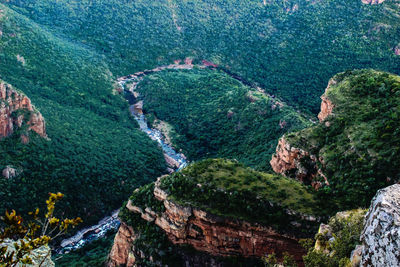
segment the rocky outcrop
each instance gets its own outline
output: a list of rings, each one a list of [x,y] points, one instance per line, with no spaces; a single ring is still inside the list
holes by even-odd
[[[270,164],[273,170],[277,173],[294,178],[306,184],[310,184],[316,189],[318,189],[324,184],[314,179],[318,176],[321,177],[325,184],[329,185],[328,179],[317,165],[318,162],[324,165],[323,159],[316,156],[307,151],[292,145],[284,136],[279,141],[275,153],[272,157]],[[321,109],[318,117],[320,122],[324,122],[328,116],[332,115],[335,106],[328,97],[327,94],[331,87],[337,84],[337,82],[333,77],[329,82],[324,94],[321,97]],[[329,127],[329,122],[327,121],[324,123]]]
[[[364,229],[361,235],[361,240],[364,245],[361,262],[361,266],[400,266],[400,184],[396,184],[380,190],[379,190],[373,199],[368,212],[366,215]]]
[[[400,56],[400,44],[398,45],[394,48],[394,51],[395,55]]]
[[[335,239],[340,243],[340,234],[334,232],[332,225],[339,229],[338,225],[342,225],[348,227],[352,227],[353,234],[356,237],[360,235],[361,245],[356,246],[349,256],[351,265],[349,266],[361,266],[365,267],[380,266],[400,266],[400,184],[396,184],[380,190],[376,194],[367,213],[362,209],[357,210],[337,213],[333,218],[337,221],[330,221],[329,225],[322,224],[318,233],[318,237],[314,249],[332,257],[335,253],[330,245]],[[360,234],[354,230],[360,228]],[[356,227],[350,225],[360,225]]]
[[[279,141],[276,149],[276,153],[272,157],[270,164],[273,170],[277,173],[290,177],[294,178],[306,184],[311,184],[315,187],[319,187],[321,185],[313,179],[320,173],[316,166],[317,158],[313,155],[306,151],[299,148],[294,147],[287,141],[285,137],[282,137]],[[307,168],[303,166],[306,160],[307,162]]]
[[[334,107],[335,107],[331,100],[327,97],[327,93],[331,86],[336,85],[337,83],[337,81],[333,79],[332,78],[329,82],[324,94],[321,97],[322,102],[321,103],[321,109],[319,115],[318,113],[318,118],[320,122],[324,121],[328,116],[332,115]]]
[[[11,166],[6,166],[2,171],[2,173],[3,177],[7,179],[11,179],[19,175],[22,171],[20,170],[18,170]]]
[[[46,137],[45,121],[41,114],[37,111],[31,103],[30,99],[22,93],[15,90],[10,85],[0,81],[0,138],[6,137],[11,135],[17,128],[23,127],[23,125],[27,125],[27,131],[31,130],[34,131],[43,137]],[[23,142],[29,141],[27,134],[23,134]]]
[[[284,252],[288,252],[302,266],[302,257],[305,253],[304,249],[298,242],[297,238],[288,234],[280,233],[269,227],[236,219],[229,218],[218,216],[195,207],[180,205],[168,198],[168,194],[159,187],[162,177],[156,182],[153,193],[155,198],[163,203],[166,211],[159,213],[155,212],[149,207],[139,207],[130,201],[127,203],[126,208],[133,213],[140,214],[141,218],[148,222],[153,223],[163,230],[171,242],[176,245],[189,245],[197,251],[216,257],[238,256],[245,257],[253,257],[260,258],[268,254],[275,253],[281,260]],[[109,266],[115,266],[128,263],[128,258],[133,259],[129,254],[130,245],[134,242],[135,236],[132,230],[123,225],[118,232],[110,257]],[[141,251],[137,251],[132,247],[133,253],[145,257]],[[132,260],[125,266],[133,266],[134,262]]]
[[[115,237],[112,249],[109,255],[108,266],[133,266],[135,262],[135,258],[132,252],[132,246],[135,239],[135,234],[133,229],[129,226],[122,222],[119,228],[118,232]]]
[[[324,95],[320,97],[322,101],[321,104],[321,110],[319,114],[318,113],[318,118],[320,122],[324,121],[330,114],[331,116],[334,107],[333,103]]]
[[[133,112],[136,114],[141,114],[139,115],[143,114],[143,101],[141,101],[137,102],[137,103],[133,105]]]
[[[367,4],[374,5],[383,3],[385,0],[361,0],[363,4]]]

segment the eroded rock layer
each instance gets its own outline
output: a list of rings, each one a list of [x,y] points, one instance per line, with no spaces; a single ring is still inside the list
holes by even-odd
[[[276,149],[276,153],[272,157],[270,164],[273,170],[277,173],[294,178],[306,184],[311,184],[315,189],[319,189],[324,184],[314,178],[321,175],[325,184],[329,184],[329,183],[326,177],[322,172],[317,163],[319,162],[323,165],[323,159],[316,156],[307,151],[292,145],[284,136],[279,141]],[[335,104],[328,98],[327,94],[330,89],[338,83],[333,77],[329,82],[324,94],[321,97],[321,107],[318,116],[320,123],[324,122],[328,127],[330,123],[327,119],[328,117],[333,115]]]
[[[280,233],[270,227],[265,226],[236,219],[232,219],[216,215],[194,207],[180,205],[168,198],[168,194],[159,187],[162,177],[156,182],[153,193],[155,198],[163,204],[165,210],[160,213],[156,212],[149,207],[137,207],[132,201],[128,201],[126,207],[131,213],[140,215],[142,219],[150,223],[153,223],[165,232],[170,242],[176,245],[188,245],[201,253],[206,253],[208,262],[211,257],[246,257],[260,258],[269,254],[276,254],[279,259],[282,259],[284,251],[292,256],[302,266],[302,257],[305,253],[304,248],[298,243],[298,239],[293,236]],[[146,258],[142,251],[138,250],[133,244],[140,233],[133,234],[133,229],[122,224],[116,237],[109,261],[108,266],[133,266],[135,263],[135,255],[142,258]],[[223,265],[212,265],[215,266],[225,266]],[[310,220],[315,220],[315,218],[310,218]],[[182,257],[185,258],[183,253]]]
[[[299,148],[293,147],[283,136],[279,141],[276,149],[276,153],[272,157],[270,163],[272,168],[275,172],[289,177],[293,177],[302,182],[306,184],[313,183],[313,179],[317,174],[318,172],[315,166],[316,161],[316,157],[314,155],[310,155],[309,152],[303,150]],[[307,159],[310,163],[308,168],[303,167],[302,162]]]
[[[122,222],[119,228],[117,235],[115,236],[113,246],[109,256],[109,261],[108,266],[133,266],[135,259],[131,251],[132,245],[135,238],[134,230],[129,226]]]
[[[30,99],[22,93],[17,91],[10,85],[0,81],[0,139],[11,135],[17,128],[22,128],[25,124],[27,127],[26,131],[32,130],[39,134],[39,135],[46,138],[46,133],[45,122],[43,117],[34,107],[31,103]],[[26,143],[29,139],[25,134],[21,139]]]

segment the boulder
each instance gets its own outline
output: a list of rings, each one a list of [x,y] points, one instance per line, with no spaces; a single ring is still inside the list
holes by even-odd
[[[373,199],[368,212],[366,215],[364,229],[361,235],[361,240],[364,247],[361,262],[361,266],[400,266],[400,184],[396,184],[379,190]]]

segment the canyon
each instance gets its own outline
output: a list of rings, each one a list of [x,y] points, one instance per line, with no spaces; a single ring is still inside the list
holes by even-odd
[[[284,251],[292,255],[299,265],[302,266],[302,257],[305,253],[304,248],[298,243],[298,239],[292,235],[279,232],[270,227],[233,218],[219,216],[201,209],[187,205],[181,205],[170,199],[168,194],[159,185],[166,176],[161,176],[155,184],[153,194],[155,199],[161,202],[166,211],[157,214],[151,207],[139,207],[129,199],[125,207],[130,213],[139,215],[142,219],[159,227],[173,245],[189,245],[197,251],[206,253],[204,257],[208,259],[215,257],[232,257],[261,258],[266,255],[275,254],[282,261]],[[134,230],[135,225],[129,226],[123,222],[115,238],[113,247],[109,256],[108,266],[134,266],[138,258],[148,258],[134,245],[136,239],[140,237],[141,233]],[[311,216],[307,218],[311,223],[315,223],[315,218]]]

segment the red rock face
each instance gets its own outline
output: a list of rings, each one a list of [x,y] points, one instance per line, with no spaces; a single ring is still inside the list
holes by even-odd
[[[302,167],[301,160],[307,157],[314,165],[317,161],[316,157],[303,150],[299,148],[293,147],[290,143],[289,144],[283,136],[279,141],[276,149],[276,153],[272,157],[270,164],[274,171],[285,176],[289,176],[289,174],[293,174],[296,179],[306,184],[313,184],[313,180],[318,172],[316,168],[308,169]]]
[[[166,192],[159,188],[160,177],[155,186],[154,193],[155,198],[164,203],[165,211],[161,214],[157,214],[149,208],[144,209],[134,206],[130,200],[126,207],[132,212],[141,214],[142,219],[154,223],[164,231],[173,244],[186,244],[190,245],[198,251],[205,252],[212,256],[227,256],[262,257],[268,254],[275,253],[279,259],[283,259],[283,252],[287,252],[294,257],[300,266],[303,266],[302,256],[306,254],[304,248],[300,245],[295,237],[279,233],[271,228],[248,222],[220,217],[199,209],[188,206],[181,206],[169,200]],[[119,230],[110,255],[109,266],[116,266],[127,263],[127,248],[140,255],[140,251],[136,251],[128,245],[133,243],[135,237],[131,234],[127,234],[126,226],[123,225]],[[132,262],[126,266],[134,266],[134,261]]]
[[[117,234],[114,239],[113,247],[109,255],[109,258],[107,266],[133,266],[135,262],[135,258],[131,252],[132,245],[135,238],[135,235],[133,229],[125,224],[126,223],[121,223],[119,230]]]
[[[12,134],[17,127],[21,127],[24,121],[24,116],[22,115],[16,116],[18,117],[13,116],[13,113],[18,110],[24,110],[29,111],[29,119],[26,123],[29,125],[28,130],[32,130],[38,133],[41,137],[46,137],[45,122],[41,114],[35,110],[29,98],[13,89],[10,85],[0,81],[0,139],[8,136]]]
[[[321,122],[325,120],[330,114],[331,116],[334,107],[333,103],[325,96],[321,96],[322,101],[321,104],[321,110],[319,114],[318,113],[318,118],[320,121]]]
[[[333,113],[333,110],[335,106],[330,99],[328,99],[327,95],[327,91],[329,90],[331,86],[336,84],[337,83],[335,80],[331,79],[329,82],[324,94],[321,97],[322,102],[321,103],[321,110],[318,116],[320,122],[324,121],[325,119]]]
[[[314,180],[318,176],[322,177],[327,185],[329,185],[328,179],[317,166],[317,162],[324,164],[323,158],[318,158],[307,151],[293,146],[283,136],[279,141],[275,153],[272,157],[270,164],[273,170],[277,173],[295,178],[300,181],[306,184],[310,184],[317,190],[322,187],[323,183]],[[331,86],[335,85],[338,82],[332,78],[329,82],[325,92],[321,97],[322,100],[321,105],[321,110],[318,116],[320,122],[325,122],[325,125],[329,126],[329,121],[324,121],[327,117],[332,115],[335,107],[331,100],[326,96]],[[307,160],[306,168],[301,162]]]
[[[167,209],[165,213],[160,217],[155,219],[155,223],[167,233],[169,239],[175,244],[189,244],[199,251],[206,252],[214,256],[226,256],[241,255],[247,257],[261,257],[269,254],[274,253],[281,258],[283,252],[287,252],[295,257],[296,261],[301,262],[305,252],[296,239],[292,237],[282,235],[269,228],[244,222],[230,220],[218,217],[198,209],[193,209],[186,207],[180,207],[171,202],[164,202]]]

